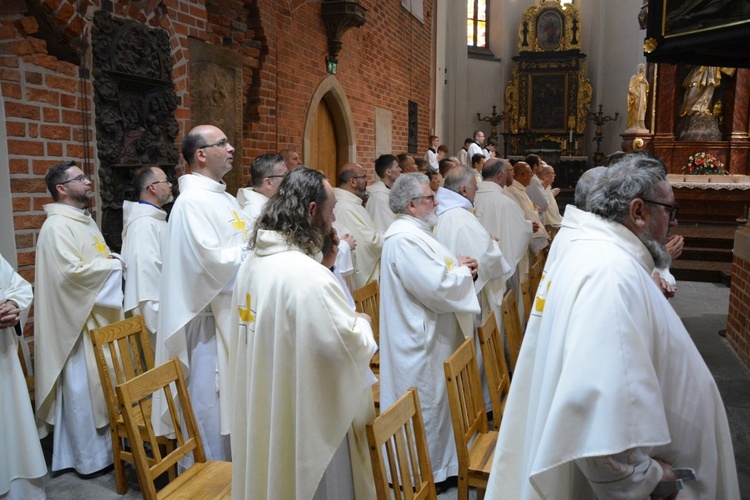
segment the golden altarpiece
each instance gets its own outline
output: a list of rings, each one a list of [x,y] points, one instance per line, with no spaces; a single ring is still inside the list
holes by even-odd
[[[588,163],[588,158],[582,155],[586,123],[592,97],[592,87],[586,76],[586,55],[580,51],[581,24],[579,10],[574,4],[561,5],[558,0],[538,0],[535,4],[525,10],[518,32],[519,55],[513,57],[512,78],[505,91],[505,132],[503,133],[506,158],[535,152],[552,165],[561,165],[560,185],[573,185]]]

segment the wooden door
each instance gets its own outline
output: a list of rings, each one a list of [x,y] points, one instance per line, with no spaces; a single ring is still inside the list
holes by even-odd
[[[319,169],[327,175],[332,186],[336,186],[337,182],[337,170],[339,166],[339,161],[337,151],[336,130],[332,114],[324,100],[321,100],[318,106],[314,123],[311,135],[311,153],[308,162],[308,166],[315,169]]]

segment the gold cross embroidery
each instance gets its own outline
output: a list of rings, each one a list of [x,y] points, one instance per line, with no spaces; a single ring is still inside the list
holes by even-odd
[[[231,210],[234,216],[234,220],[231,221],[232,226],[234,229],[242,231],[244,239],[248,238],[245,221],[241,219],[239,215],[236,210]]]
[[[95,244],[93,245],[96,251],[106,258],[108,255],[107,248],[106,244],[99,239],[97,235],[93,235],[94,241],[95,239]]]
[[[238,306],[238,312],[239,316],[242,321],[250,323],[255,323],[255,317],[252,313],[251,306],[251,294],[247,292],[246,297],[246,301],[245,303],[246,307]]]
[[[455,261],[449,257],[445,257],[445,263],[447,267],[449,272],[450,272],[454,269],[455,263]]]

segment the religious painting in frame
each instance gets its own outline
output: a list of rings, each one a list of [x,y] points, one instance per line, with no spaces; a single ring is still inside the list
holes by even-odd
[[[563,17],[560,11],[551,9],[545,10],[538,16],[536,30],[538,46],[544,51],[553,51],[559,48],[562,41],[564,29],[564,24]]]
[[[541,133],[567,133],[566,120],[567,112],[566,108],[568,88],[567,73],[542,73],[529,75],[529,96],[528,103],[529,129]]]
[[[666,37],[683,35],[713,30],[720,28],[744,24],[746,28],[750,25],[750,5],[747,1],[729,0],[713,0],[709,2],[702,0],[664,0],[662,34]]]

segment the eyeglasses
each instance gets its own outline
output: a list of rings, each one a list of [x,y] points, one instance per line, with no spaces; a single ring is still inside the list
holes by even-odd
[[[367,174],[363,174],[363,175],[351,177],[354,179],[365,179],[367,178]]]
[[[679,207],[675,205],[671,205],[650,200],[646,199],[643,199],[644,202],[662,206],[669,209],[669,221],[672,222],[676,221]]]
[[[150,184],[150,185],[154,185],[162,183],[169,183],[171,182],[167,179],[163,179],[161,180],[155,181]]]
[[[286,174],[282,174],[280,175],[269,175],[265,177],[267,178],[284,178],[288,175]]]
[[[229,140],[225,136],[225,138],[217,142],[199,147],[199,148],[196,149],[204,149],[214,147],[225,147],[229,144]]]
[[[82,182],[90,181],[89,177],[85,175],[80,175],[78,176],[67,180],[63,182],[58,183],[57,185],[63,185],[67,184],[71,182],[79,182],[84,183]]]
[[[427,196],[423,196],[412,198],[411,201],[413,201],[423,199],[427,199],[434,203],[435,195],[429,195]]]

